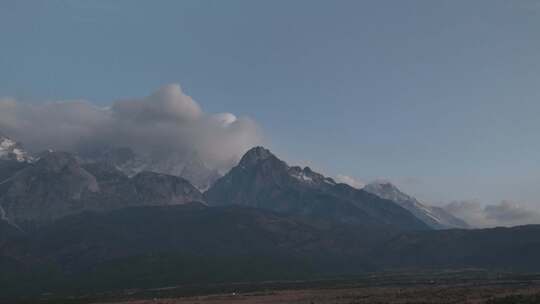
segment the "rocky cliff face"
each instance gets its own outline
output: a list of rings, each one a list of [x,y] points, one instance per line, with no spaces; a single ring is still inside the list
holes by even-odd
[[[194,153],[170,153],[161,151],[155,153],[139,154],[135,153],[132,149],[124,147],[108,147],[104,148],[83,149],[80,153],[81,160],[85,163],[107,163],[115,167],[130,177],[144,171],[154,172],[181,177],[185,179],[202,191],[206,190],[221,176],[218,171],[209,167]]]
[[[141,172],[131,179],[132,182],[136,189],[141,201],[145,202],[145,204],[154,205],[170,205],[183,204],[191,202],[203,202],[204,200],[202,193],[186,180],[175,176],[150,172]]]
[[[408,195],[399,190],[396,186],[388,182],[376,182],[366,185],[363,189],[366,191],[374,194],[382,198],[390,200],[395,202],[404,208],[408,210],[414,215],[432,228],[437,229],[464,228],[470,228],[470,226],[464,221],[447,212],[443,209],[438,207],[428,206],[420,202],[415,198]]]
[[[74,157],[66,153],[48,153],[35,163],[21,170],[0,186],[0,204],[5,211],[7,217],[15,221],[20,220],[50,220],[76,212],[89,207],[90,202],[86,200],[93,193],[99,192],[99,186],[95,178],[80,166]]]
[[[83,166],[73,155],[63,152],[49,152],[42,155],[37,162],[28,165],[18,171],[11,170],[12,175],[0,184],[0,206],[4,211],[4,217],[16,222],[48,222],[69,215],[89,210],[104,211],[133,206],[182,204],[188,202],[203,200],[202,194],[187,181],[178,177],[148,172],[140,173],[131,179],[114,167],[104,163],[96,163]],[[6,170],[1,175],[9,175]]]
[[[427,229],[427,226],[417,219],[408,211],[389,200],[385,200],[361,190],[358,190],[344,184],[338,184],[333,180],[315,172],[309,168],[291,167],[274,155],[268,150],[261,147],[256,147],[246,153],[237,166],[222,178],[217,181],[205,194],[209,205],[225,205],[236,204],[267,209],[289,214],[309,217],[367,226],[391,226],[403,229]]]

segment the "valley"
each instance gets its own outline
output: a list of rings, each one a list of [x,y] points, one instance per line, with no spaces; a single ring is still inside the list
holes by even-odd
[[[401,303],[418,304],[423,303],[446,304],[452,303],[479,304],[535,303],[540,297],[540,275],[527,275],[511,273],[497,273],[470,269],[471,270],[385,273],[373,273],[360,276],[308,281],[272,281],[256,283],[231,283],[198,285],[192,284],[151,289],[131,289],[120,292],[85,295],[74,297],[63,297],[47,295],[31,300],[39,304],[57,303],[76,304],[148,304],[152,303],[167,304],[219,304],[232,303],[255,304],[285,303],[290,304],[342,304],[365,303],[394,304]]]

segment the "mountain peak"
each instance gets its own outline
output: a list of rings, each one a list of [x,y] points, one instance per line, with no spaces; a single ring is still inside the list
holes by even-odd
[[[263,161],[271,158],[275,158],[275,156],[267,149],[261,146],[257,146],[257,147],[252,148],[244,154],[239,164],[242,166],[247,166],[255,164],[261,161]]]
[[[363,188],[366,191],[377,195],[385,199],[388,199],[400,203],[408,201],[416,201],[415,199],[404,193],[392,183],[388,181],[382,180],[378,180],[380,181],[375,181],[368,184]]]
[[[469,226],[463,221],[450,214],[441,208],[425,205],[413,197],[403,192],[393,184],[387,181],[375,181],[367,185],[362,189],[384,199],[391,200],[409,211],[418,218],[431,227],[437,229],[460,228],[466,228]]]
[[[255,147],[248,151],[242,158],[240,163],[214,184],[205,194],[209,206],[228,205],[242,205],[270,210],[296,216],[311,218],[326,221],[336,221],[340,223],[378,227],[391,227],[407,229],[424,229],[429,228],[409,212],[395,203],[353,188],[343,189],[330,178],[316,172],[308,167],[290,166],[266,149],[262,147]]]

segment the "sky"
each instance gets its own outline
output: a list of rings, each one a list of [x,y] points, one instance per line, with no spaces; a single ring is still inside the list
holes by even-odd
[[[170,84],[179,84],[183,94],[191,96],[205,113],[230,113],[254,122],[260,129],[264,144],[290,163],[308,165],[325,174],[365,182],[377,179],[391,180],[407,192],[433,204],[459,206],[467,201],[483,206],[494,204],[502,208],[516,204],[540,211],[540,1],[460,1],[345,1],[294,0],[254,1],[57,1],[0,0],[0,97],[37,105],[61,101],[84,100],[98,107],[109,107],[119,100],[139,100]]]

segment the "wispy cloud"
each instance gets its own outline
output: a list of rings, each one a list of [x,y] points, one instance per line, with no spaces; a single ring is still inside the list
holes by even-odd
[[[352,187],[359,189],[363,188],[366,184],[362,181],[353,177],[346,175],[340,174],[336,176],[335,179],[338,183],[342,183],[347,184]]]
[[[479,201],[455,201],[448,204],[444,207],[447,211],[463,219],[475,227],[513,226],[529,224],[540,224],[540,213],[534,210],[528,208],[521,204],[514,202],[505,200],[497,204],[482,205]]]

